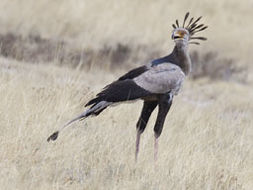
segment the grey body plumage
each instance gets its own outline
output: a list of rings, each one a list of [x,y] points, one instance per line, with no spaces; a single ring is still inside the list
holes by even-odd
[[[178,94],[185,77],[191,72],[191,62],[188,50],[188,44],[192,43],[196,44],[199,42],[191,42],[191,40],[207,40],[203,37],[193,37],[194,34],[208,28],[202,24],[197,24],[201,17],[196,20],[192,18],[186,27],[185,26],[186,21],[190,13],[186,13],[182,27],[180,27],[178,21],[173,26],[172,38],[175,42],[175,46],[171,54],[161,58],[154,60],[150,63],[132,70],[127,73],[114,82],[108,85],[93,99],[88,102],[85,106],[91,106],[85,112],[70,121],[57,131],[52,134],[47,140],[56,140],[60,131],[75,121],[83,119],[91,115],[98,115],[109,106],[116,103],[140,99],[144,100],[142,111],[136,126],[137,128],[136,148],[135,157],[137,161],[139,149],[140,137],[145,128],[152,113],[155,108],[158,107],[158,114],[154,128],[155,138],[155,158],[157,157],[158,145],[158,139],[162,131],[167,114],[172,104],[173,97]]]

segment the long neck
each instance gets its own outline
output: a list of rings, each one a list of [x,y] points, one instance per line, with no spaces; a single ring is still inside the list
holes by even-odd
[[[171,55],[172,56],[174,60],[174,64],[178,65],[187,76],[191,71],[191,60],[188,51],[188,45],[185,43],[177,43],[177,41],[173,51]]]

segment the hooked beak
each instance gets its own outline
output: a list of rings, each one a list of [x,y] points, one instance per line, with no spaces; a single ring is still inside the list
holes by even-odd
[[[174,34],[176,33],[172,34],[172,39],[174,40],[179,39],[183,39],[184,36],[180,33],[178,33]]]

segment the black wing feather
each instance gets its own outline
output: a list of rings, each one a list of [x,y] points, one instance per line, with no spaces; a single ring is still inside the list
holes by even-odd
[[[124,75],[119,78],[118,80],[120,81],[128,79],[133,79],[137,77],[143,73],[149,70],[148,69],[146,66],[142,66],[137,68],[136,68],[130,71]]]
[[[136,84],[133,80],[129,79],[125,79],[127,80],[119,80],[112,83],[103,89],[101,92],[97,94],[96,98],[93,99],[88,102],[85,106],[88,106],[93,105],[93,106],[102,101],[113,102],[120,102],[124,101],[133,100],[140,98],[149,96],[151,93],[148,91],[147,91]]]

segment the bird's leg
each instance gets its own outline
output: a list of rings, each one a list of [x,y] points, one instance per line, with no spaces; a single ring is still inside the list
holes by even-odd
[[[171,106],[173,97],[172,96],[171,94],[168,94],[160,96],[159,103],[158,101],[159,106],[158,113],[154,129],[155,134],[154,151],[154,159],[157,160],[158,152],[158,139],[161,134],[163,127],[165,119],[169,110]]]
[[[135,162],[137,162],[138,155],[139,151],[139,145],[140,141],[141,131],[138,130],[137,133],[136,141],[136,145],[135,158]]]
[[[136,163],[137,161],[139,150],[140,139],[141,135],[145,129],[146,126],[151,114],[156,107],[158,103],[157,101],[144,101],[144,103],[141,114],[136,126],[137,130],[136,144],[135,159]]]
[[[158,139],[155,135],[154,148],[154,160],[156,161],[157,160],[158,150]]]

